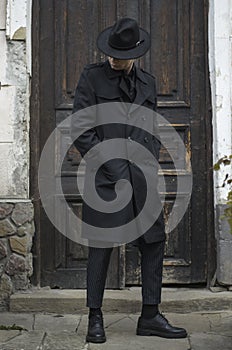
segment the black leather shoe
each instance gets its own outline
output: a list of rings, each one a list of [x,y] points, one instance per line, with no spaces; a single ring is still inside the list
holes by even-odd
[[[174,327],[170,325],[168,321],[162,314],[158,313],[156,316],[150,319],[146,319],[141,317],[139,317],[137,327],[136,334],[142,336],[159,336],[165,338],[185,338],[187,337],[187,333],[185,329],[184,328]]]
[[[104,343],[106,340],[105,332],[104,331],[103,316],[100,314],[96,314],[98,315],[93,315],[89,316],[88,331],[86,338],[87,343],[88,342],[97,343]]]

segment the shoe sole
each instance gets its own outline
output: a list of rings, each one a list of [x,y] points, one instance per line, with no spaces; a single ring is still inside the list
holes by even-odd
[[[97,343],[102,343],[106,342],[106,338],[104,337],[98,338],[94,337],[86,336],[86,342]]]
[[[175,335],[172,333],[168,334],[160,331],[151,330],[137,329],[136,334],[136,335],[143,336],[157,336],[165,338],[174,339],[185,338],[187,337],[187,333],[185,332],[186,333],[175,334]]]

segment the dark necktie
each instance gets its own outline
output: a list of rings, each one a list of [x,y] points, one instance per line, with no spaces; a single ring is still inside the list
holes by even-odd
[[[135,98],[136,94],[136,91],[134,79],[134,72],[129,72],[131,73],[127,74],[124,72],[123,76],[128,88],[129,95],[131,102],[133,102]]]

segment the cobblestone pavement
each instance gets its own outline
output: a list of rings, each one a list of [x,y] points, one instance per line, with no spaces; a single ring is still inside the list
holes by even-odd
[[[107,342],[103,344],[96,345],[85,342],[85,338],[87,326],[87,315],[27,313],[14,313],[6,312],[0,313],[0,346],[0,350],[95,350],[99,349],[116,350],[149,350],[153,349],[160,350],[232,350],[232,311],[226,311],[204,312],[196,312],[185,314],[170,313],[164,314],[172,324],[185,327],[189,333],[188,338],[176,340],[172,339],[170,340],[157,337],[140,337],[135,334],[136,325],[139,314],[104,314],[104,319]],[[12,330],[18,326],[26,330]],[[2,329],[14,325],[10,330]]]

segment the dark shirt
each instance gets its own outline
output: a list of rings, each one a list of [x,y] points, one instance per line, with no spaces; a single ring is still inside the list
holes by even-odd
[[[126,83],[126,85],[128,89],[128,96],[130,100],[130,102],[133,102],[135,98],[136,94],[136,77],[134,65],[133,65],[131,70],[130,71],[128,75],[125,71],[122,71],[122,79],[124,79]]]

